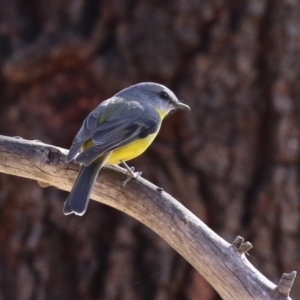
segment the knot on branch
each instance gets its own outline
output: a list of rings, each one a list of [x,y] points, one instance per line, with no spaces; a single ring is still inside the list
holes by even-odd
[[[61,153],[58,149],[52,148],[47,148],[45,149],[40,149],[42,152],[42,156],[46,164],[48,164],[55,165],[59,163],[62,158],[62,154]]]
[[[43,188],[48,188],[46,187],[52,186],[48,183],[43,181],[37,181],[38,185]]]
[[[244,242],[244,238],[240,237],[242,236],[237,236],[235,240],[233,241],[232,245],[236,247],[237,252],[241,253],[239,254],[244,254],[251,250],[253,247],[253,245],[249,242]]]
[[[294,271],[288,274],[284,272],[278,284],[277,289],[278,293],[285,296],[288,296],[291,290],[293,284],[296,277],[297,273],[298,272]]]

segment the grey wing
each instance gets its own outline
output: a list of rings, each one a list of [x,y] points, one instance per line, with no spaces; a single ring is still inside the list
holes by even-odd
[[[87,140],[91,139],[98,125],[100,116],[102,115],[105,109],[105,106],[99,105],[96,109],[91,112],[84,121],[82,126],[77,134],[74,139],[71,146],[68,154],[65,160],[66,162],[67,163],[73,160],[77,154],[80,150],[82,146]]]
[[[158,113],[152,108],[148,107],[147,112],[143,109],[137,108],[131,108],[129,109],[122,107],[122,113],[116,115],[110,119],[106,120],[103,124],[99,125],[91,138],[93,142],[93,146],[79,154],[75,159],[76,163],[81,163],[87,166],[91,164],[96,158],[105,154],[117,148],[124,146],[137,139],[146,137],[151,134],[155,133],[159,129],[160,119]]]

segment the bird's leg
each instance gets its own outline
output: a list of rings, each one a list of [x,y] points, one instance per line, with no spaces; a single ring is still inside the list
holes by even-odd
[[[134,173],[135,169],[134,167],[130,167],[124,162],[126,161],[121,160],[122,165],[127,169],[127,179],[123,181],[122,185],[125,186],[131,179],[135,178],[135,179],[139,177],[140,175],[141,177],[142,172],[135,172]]]

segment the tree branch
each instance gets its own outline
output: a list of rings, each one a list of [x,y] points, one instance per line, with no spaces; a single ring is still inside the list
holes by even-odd
[[[283,291],[279,286],[279,293],[278,288],[254,268],[246,258],[244,253],[252,247],[247,242],[243,244],[243,239],[238,238],[230,245],[210,229],[200,220],[177,201],[161,189],[142,178],[130,181],[124,188],[121,184],[125,177],[125,170],[119,167],[104,167],[90,198],[120,210],[138,220],[153,230],[175,249],[179,253],[208,281],[225,300],[247,300],[260,299],[267,300],[292,299],[288,296],[289,288]],[[63,190],[70,191],[77,174],[79,166],[74,164],[64,164],[64,158],[67,150],[34,141],[29,141],[19,138],[12,138],[0,136],[0,172],[36,180],[43,186],[51,185]]]

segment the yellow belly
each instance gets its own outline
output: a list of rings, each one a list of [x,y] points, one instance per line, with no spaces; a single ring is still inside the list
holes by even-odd
[[[110,157],[107,162],[108,165],[115,164],[119,164],[121,160],[126,161],[130,160],[138,156],[144,152],[149,146],[152,143],[158,132],[157,130],[157,132],[153,134],[148,136],[145,138],[134,141],[127,145],[117,149],[113,151]]]

